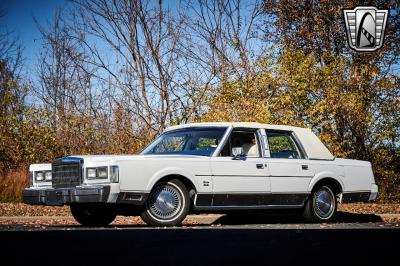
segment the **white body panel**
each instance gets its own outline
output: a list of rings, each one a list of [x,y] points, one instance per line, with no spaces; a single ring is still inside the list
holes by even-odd
[[[147,155],[145,156],[134,156],[121,160],[116,161],[116,165],[118,165],[120,169],[120,187],[121,191],[150,191],[151,189],[158,180],[169,175],[177,175],[182,176],[190,180],[196,188],[198,192],[208,192],[212,188],[203,186],[203,180],[210,181],[211,173],[209,157],[195,156],[185,156],[165,155],[159,156]]]
[[[309,160],[299,159],[290,159],[270,158],[266,159],[266,160],[271,178],[271,192],[276,193],[281,193],[308,192],[308,187],[311,180],[314,175],[314,170],[309,163]],[[308,165],[310,170],[303,170],[301,165]]]
[[[263,193],[270,192],[270,179],[267,170],[263,168],[259,169],[255,166],[259,164],[263,165],[263,158],[248,158],[245,160],[233,160],[229,157],[213,157],[211,160],[211,164],[213,192],[218,193],[222,192],[233,193],[253,193],[258,192]]]

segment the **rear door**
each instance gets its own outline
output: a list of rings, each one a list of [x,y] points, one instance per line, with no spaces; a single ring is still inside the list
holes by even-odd
[[[269,154],[269,158],[265,159],[268,166],[271,183],[271,192],[277,194],[302,194],[307,193],[309,183],[314,175],[315,171],[307,158],[305,153],[301,146],[300,142],[296,137],[293,132],[277,130],[266,130]]]

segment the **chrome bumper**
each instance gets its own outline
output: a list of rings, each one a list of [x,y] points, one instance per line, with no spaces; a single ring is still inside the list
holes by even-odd
[[[86,187],[64,188],[28,188],[23,191],[23,202],[29,204],[36,205],[40,205],[61,206],[65,204],[78,203],[106,203],[108,199],[110,192],[110,186],[98,186],[94,187]]]
[[[377,198],[378,190],[378,186],[376,184],[372,184],[371,187],[371,193],[369,199],[369,201],[372,201],[376,199]]]

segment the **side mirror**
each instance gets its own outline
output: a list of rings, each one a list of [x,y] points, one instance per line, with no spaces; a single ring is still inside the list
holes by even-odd
[[[243,155],[244,156],[243,152],[243,148],[241,147],[233,147],[232,150],[233,159],[236,160],[240,159]]]

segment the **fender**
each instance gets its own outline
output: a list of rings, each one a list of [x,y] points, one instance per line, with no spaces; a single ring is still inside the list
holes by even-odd
[[[316,174],[311,180],[309,184],[308,191],[309,192],[311,192],[316,183],[323,179],[328,178],[338,181],[342,188],[342,191],[345,191],[345,187],[343,182],[342,180],[343,176],[342,175],[338,175],[333,172],[329,171],[324,171]]]
[[[180,168],[174,167],[167,167],[169,168],[164,168],[156,172],[150,179],[148,185],[147,183],[146,191],[151,191],[151,190],[158,181],[164,177],[170,175],[179,175],[184,177],[191,181],[194,185],[197,192],[199,187],[199,186],[193,174]]]

